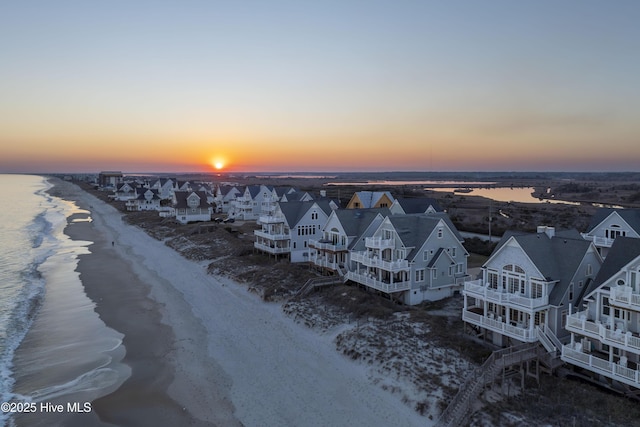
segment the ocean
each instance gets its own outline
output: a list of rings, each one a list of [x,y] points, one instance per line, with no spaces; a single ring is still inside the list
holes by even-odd
[[[129,374],[128,367],[120,363],[125,351],[122,345],[122,334],[106,326],[94,311],[95,305],[86,295],[76,269],[79,255],[90,253],[88,241],[74,241],[63,233],[68,221],[91,221],[90,212],[80,209],[72,202],[49,195],[46,191],[51,186],[45,177],[26,175],[0,175],[0,193],[4,202],[0,215],[0,390],[1,402],[11,402],[10,413],[0,412],[0,425],[11,426],[18,425],[41,426],[62,425],[57,418],[53,419],[42,413],[26,416],[15,414],[21,403],[50,403],[89,402],[116,389]]]

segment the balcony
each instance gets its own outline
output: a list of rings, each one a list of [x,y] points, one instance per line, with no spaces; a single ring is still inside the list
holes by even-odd
[[[343,251],[347,251],[347,248],[345,244],[334,243],[331,241],[322,239],[318,240],[314,239],[309,239],[309,246],[316,249],[324,251],[338,252]]]
[[[585,240],[592,241],[596,246],[601,247],[611,247],[615,239],[597,236],[592,236],[585,233],[583,233],[582,236]]]
[[[379,268],[383,270],[395,273],[401,271],[409,271],[410,268],[408,260],[400,259],[393,261],[382,260],[376,257],[369,257],[367,251],[362,251],[358,252],[351,252],[351,261],[360,263],[365,266]]]
[[[621,328],[612,329],[610,325],[592,321],[587,319],[587,311],[576,313],[567,317],[566,331],[575,333],[598,340],[603,343],[613,347],[619,348],[636,353],[640,353],[640,337],[629,331],[624,332]]]
[[[383,250],[381,249],[395,248],[395,243],[393,239],[383,239],[379,237],[366,237],[365,240],[365,245],[367,248],[378,249]]]
[[[502,321],[500,318],[495,319],[464,309],[462,319],[464,321],[475,325],[498,333],[502,335],[508,336],[523,342],[533,342],[537,341],[537,333],[536,329],[529,329],[524,327],[524,325],[512,325]]]
[[[548,294],[538,298],[531,298],[519,293],[510,293],[503,290],[490,288],[483,283],[481,279],[464,283],[464,293],[472,297],[486,301],[502,305],[509,305],[519,309],[535,310],[546,307],[549,303]]]
[[[619,307],[636,311],[640,311],[640,294],[634,293],[633,287],[625,286],[611,287],[610,301],[611,305],[614,305]]]
[[[622,364],[610,362],[607,360],[596,357],[595,355],[589,354],[577,349],[580,345],[575,343],[573,348],[569,345],[562,346],[562,352],[561,359],[566,362],[589,370],[615,380],[640,389],[640,371],[623,366]]]
[[[313,259],[312,258],[312,263],[317,266],[329,269],[329,270],[338,271],[339,263],[335,261],[330,261],[328,257],[317,257]]]
[[[289,240],[291,236],[290,235],[285,233],[279,234],[274,234],[267,232],[263,230],[254,230],[254,235],[258,237],[260,237],[267,240],[276,241]]]
[[[259,223],[264,224],[277,224],[282,223],[282,225],[285,221],[284,217],[268,215],[261,215],[263,216],[259,216]]]
[[[356,272],[348,271],[346,277],[348,279],[386,293],[390,293],[409,290],[411,288],[411,284],[409,281],[401,282],[388,283],[377,279],[365,274],[361,274]]]
[[[291,252],[289,247],[273,247],[269,245],[257,242],[254,242],[254,247],[257,249],[261,250],[261,251],[273,254],[282,254]]]

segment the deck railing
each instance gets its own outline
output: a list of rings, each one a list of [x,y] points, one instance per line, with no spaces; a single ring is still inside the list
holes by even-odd
[[[519,293],[512,293],[499,289],[490,288],[484,285],[481,279],[473,281],[465,282],[464,287],[464,292],[469,295],[479,298],[483,300],[503,305],[512,305],[525,308],[531,310],[543,307],[549,304],[548,294],[537,298],[532,298]]]
[[[640,371],[629,368],[618,363],[609,362],[609,361],[581,351],[571,347],[571,345],[566,345],[562,347],[562,360],[569,363],[582,367],[591,371],[605,376],[635,387],[640,387]],[[573,344],[579,346],[581,344]]]
[[[407,281],[388,283],[366,275],[355,272],[349,271],[345,277],[350,280],[373,288],[384,292],[389,293],[403,291],[407,290],[411,288],[411,282]]]

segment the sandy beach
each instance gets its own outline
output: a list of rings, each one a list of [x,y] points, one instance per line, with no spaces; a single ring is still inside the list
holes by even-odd
[[[78,268],[88,296],[97,303],[97,312],[106,324],[124,335],[123,343],[126,348],[124,362],[132,368],[132,374],[118,390],[93,402],[93,414],[77,416],[74,425],[86,425],[88,415],[97,424],[97,417],[106,425],[217,425],[221,426],[310,425],[422,425],[427,421],[401,402],[399,397],[382,390],[371,383],[364,366],[357,364],[336,352],[332,334],[319,334],[294,322],[283,314],[279,304],[265,303],[242,286],[223,278],[207,274],[204,265],[187,260],[140,229],[125,224],[115,209],[72,184],[56,181],[56,195],[75,201],[80,207],[90,210],[93,221],[89,223],[76,223],[67,228],[69,235],[76,239],[92,240],[91,254],[82,256]]]

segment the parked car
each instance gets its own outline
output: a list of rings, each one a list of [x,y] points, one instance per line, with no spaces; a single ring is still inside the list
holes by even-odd
[[[235,222],[235,218],[231,217],[229,217],[225,219],[224,218],[223,223],[233,223]]]

